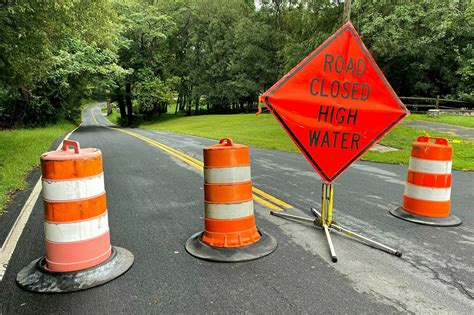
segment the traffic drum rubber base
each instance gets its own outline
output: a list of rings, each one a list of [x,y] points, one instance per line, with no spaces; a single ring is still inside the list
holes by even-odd
[[[412,222],[425,225],[436,226],[447,226],[445,227],[454,226],[459,226],[462,222],[460,218],[451,214],[449,217],[443,218],[438,218],[421,216],[415,215],[406,211],[401,207],[392,210],[390,210],[390,214],[401,219]]]
[[[277,243],[274,237],[261,230],[259,230],[261,237],[257,242],[246,246],[238,247],[220,247],[210,246],[204,243],[201,238],[203,232],[196,233],[187,240],[185,248],[188,253],[193,256],[204,260],[220,262],[240,262],[254,260],[268,255],[275,251],[277,247]]]
[[[102,263],[96,266],[82,270],[70,272],[53,272],[45,268],[46,259],[43,257],[35,260],[19,272],[16,279],[17,284],[22,288],[31,292],[44,293],[63,293],[84,290],[106,283],[120,276],[129,270],[134,262],[134,257],[132,253],[125,249],[120,247],[112,247],[112,252],[110,257]]]

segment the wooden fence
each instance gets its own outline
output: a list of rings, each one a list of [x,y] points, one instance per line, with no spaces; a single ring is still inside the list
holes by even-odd
[[[410,97],[400,97],[401,100],[410,111],[415,112],[426,112],[430,109],[474,109],[474,102],[445,99],[441,99],[439,96],[436,98]]]

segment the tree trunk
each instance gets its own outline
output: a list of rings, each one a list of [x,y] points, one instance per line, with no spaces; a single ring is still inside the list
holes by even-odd
[[[177,114],[179,109],[181,98],[181,94],[178,94],[176,105],[175,111],[175,115]]]
[[[110,100],[107,100],[107,116],[111,115],[112,113],[112,106]]]
[[[125,100],[127,108],[127,114],[128,124],[129,126],[132,125],[133,121],[133,108],[131,96],[131,83],[127,83],[126,85]]]
[[[118,87],[116,89],[116,94],[119,110],[122,122],[125,121],[126,117],[126,112],[124,98],[122,90],[119,84]]]
[[[122,120],[124,121],[126,118],[126,111],[124,98],[122,93],[119,91],[117,95],[118,104],[121,117]]]
[[[195,100],[195,115],[198,115],[199,111],[200,96],[199,98],[198,96]]]
[[[192,106],[192,102],[191,91],[188,87],[188,89],[186,97],[185,105],[187,110],[187,116],[190,116],[191,114]]]
[[[191,98],[189,95],[187,98],[187,102],[186,107],[187,105],[186,109],[187,107],[187,115],[190,116],[191,114],[191,108],[192,110],[191,103]]]
[[[183,96],[182,101],[182,109],[185,110],[186,110],[187,100],[187,94],[186,92]]]

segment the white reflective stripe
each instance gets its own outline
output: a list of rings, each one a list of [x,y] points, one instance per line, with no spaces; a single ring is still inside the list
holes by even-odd
[[[46,221],[44,222],[45,236],[46,240],[56,242],[74,242],[88,240],[99,236],[109,231],[108,218],[107,212],[103,215],[89,220],[71,223],[54,223]]]
[[[405,191],[405,195],[410,197],[423,200],[436,201],[450,201],[451,188],[434,188],[419,186],[407,183],[406,182]]]
[[[410,157],[409,165],[408,169],[413,171],[425,173],[436,174],[451,174],[452,161],[438,161],[421,159]]]
[[[105,192],[103,172],[100,175],[92,177],[72,180],[50,180],[44,179],[42,180],[43,186],[43,198],[50,201],[64,201],[82,199],[100,195]]]
[[[246,202],[233,204],[215,204],[205,203],[205,217],[211,219],[236,219],[246,217],[254,214],[253,207],[253,200],[251,200]]]
[[[251,175],[250,166],[243,166],[241,167],[215,168],[204,168],[204,178],[206,183],[233,183],[251,181]]]

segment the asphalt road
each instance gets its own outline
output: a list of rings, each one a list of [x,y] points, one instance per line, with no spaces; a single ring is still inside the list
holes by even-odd
[[[94,147],[102,149],[112,243],[130,250],[135,256],[135,264],[128,273],[108,284],[83,292],[55,295],[32,294],[21,290],[15,283],[16,274],[32,260],[44,254],[43,214],[41,201],[37,202],[0,285],[0,314],[61,312],[66,313],[281,313],[297,312],[312,313],[388,313],[411,312],[436,313],[441,312],[472,313],[474,309],[474,180],[472,172],[455,172],[452,194],[453,211],[463,219],[463,226],[448,228],[427,227],[403,221],[391,216],[388,211],[400,205],[407,167],[360,162],[352,166],[335,184],[334,217],[340,224],[402,251],[405,255],[399,258],[363,245],[333,233],[333,240],[340,262],[331,263],[324,235],[312,226],[283,220],[269,215],[269,209],[255,202],[257,225],[275,237],[280,245],[272,255],[255,261],[231,264],[201,261],[187,254],[183,248],[187,238],[203,228],[203,210],[202,173],[180,160],[145,142],[122,132],[104,127],[111,124],[100,114],[100,106],[96,104],[86,109],[82,126],[70,138],[80,141],[82,147]],[[302,155],[276,151],[251,149],[253,183],[256,187],[294,206],[288,213],[308,215],[310,206],[319,206],[321,182]],[[129,129],[201,160],[203,148],[217,141],[197,137],[145,130]],[[5,225],[0,217],[0,228]]]

